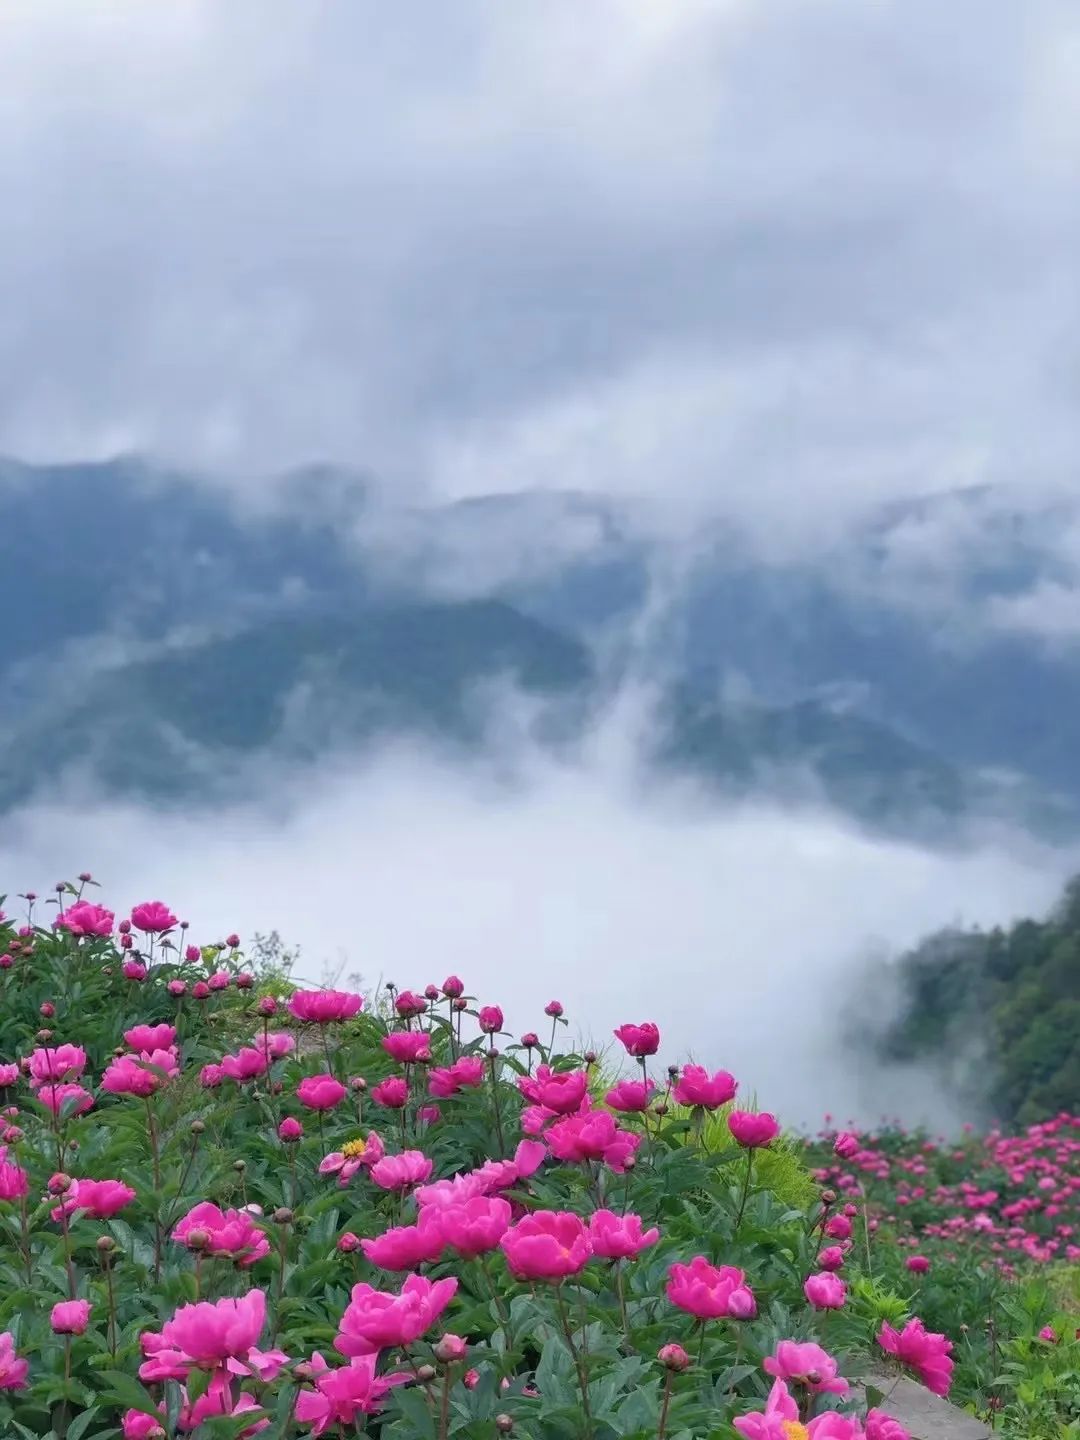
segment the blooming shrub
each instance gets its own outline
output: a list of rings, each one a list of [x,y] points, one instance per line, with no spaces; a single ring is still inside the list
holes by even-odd
[[[871,1132],[823,1130],[808,1153],[818,1183],[857,1203],[872,1250],[875,1282],[908,1299],[927,1329],[954,1337],[953,1350],[946,1354],[936,1342],[926,1343],[915,1320],[885,1327],[883,1347],[906,1363],[932,1390],[949,1384],[951,1394],[1010,1434],[1050,1440],[1080,1432],[1080,1118],[1063,1113],[1012,1136],[996,1130],[979,1136],[968,1126],[960,1140],[935,1139],[894,1126]],[[853,1225],[849,1244],[857,1250],[861,1240]],[[832,1257],[824,1250],[818,1258],[822,1269]],[[869,1284],[865,1272],[855,1287]],[[938,1366],[947,1359],[947,1376]]]
[[[253,984],[237,939],[199,948],[166,903],[142,902],[124,921],[85,898],[85,882],[58,890],[55,913],[24,896],[25,919],[0,921],[0,1267],[0,1436],[95,1440],[111,1437],[369,1435],[406,1440],[515,1435],[545,1440],[756,1436],[769,1440],[904,1440],[903,1427],[857,1401],[850,1387],[867,1352],[949,1389],[954,1344],[904,1301],[919,1283],[885,1289],[873,1277],[891,1265],[861,1206],[804,1179],[806,1206],[772,1188],[780,1152],[794,1165],[774,1116],[730,1108],[739,1083],[724,1069],[666,1068],[658,1024],[629,1022],[615,1033],[625,1074],[600,1076],[595,1057],[555,1049],[563,1006],[549,1003],[552,1043],[509,1035],[501,1007],[475,1001],[457,976],[364,1008],[358,995],[300,990],[282,1005]]]

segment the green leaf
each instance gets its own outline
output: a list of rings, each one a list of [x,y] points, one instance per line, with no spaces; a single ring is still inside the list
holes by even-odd
[[[93,1406],[74,1419],[67,1430],[67,1440],[80,1440],[85,1434],[98,1412],[98,1406]]]

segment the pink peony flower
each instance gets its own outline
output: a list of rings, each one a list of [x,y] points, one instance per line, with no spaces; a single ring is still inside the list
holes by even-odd
[[[200,1084],[206,1088],[216,1088],[221,1085],[226,1077],[222,1065],[209,1063],[201,1067],[199,1076]]]
[[[802,1385],[811,1393],[834,1393],[842,1396],[848,1393],[849,1383],[837,1373],[837,1363],[822,1347],[810,1342],[802,1343],[791,1340],[779,1341],[774,1354],[763,1359],[763,1367],[766,1373],[784,1381]]]
[[[124,1032],[124,1040],[133,1051],[144,1052],[169,1049],[174,1046],[177,1034],[176,1027],[166,1023],[138,1025]]]
[[[642,1112],[647,1109],[656,1086],[650,1081],[646,1081],[623,1079],[611,1088],[605,1096],[605,1103],[612,1109],[626,1113]]]
[[[219,1068],[222,1076],[238,1083],[243,1083],[264,1074],[268,1069],[271,1062],[266,1049],[260,1047],[244,1046],[235,1055],[227,1054],[222,1057]]]
[[[865,1440],[912,1440],[910,1433],[900,1422],[879,1409],[870,1409],[867,1414],[865,1424]]]
[[[929,1259],[922,1255],[914,1255],[906,1258],[905,1265],[909,1272],[921,1274],[928,1272],[931,1267]]]
[[[680,1077],[673,1090],[673,1097],[677,1104],[692,1107],[699,1107],[712,1110],[721,1107],[733,1098],[737,1090],[737,1083],[731,1073],[721,1070],[710,1076],[707,1070],[699,1065],[688,1065],[683,1068]]]
[[[579,1272],[592,1256],[592,1246],[584,1225],[579,1217],[572,1213],[540,1210],[527,1215],[503,1235],[500,1244],[512,1272],[518,1280],[560,1281],[569,1275]]]
[[[924,1385],[935,1394],[944,1397],[949,1393],[954,1363],[950,1357],[952,1343],[942,1334],[927,1331],[921,1319],[915,1318],[907,1323],[901,1332],[884,1321],[876,1340],[882,1349],[916,1372]]]
[[[687,1264],[675,1263],[669,1267],[666,1294],[670,1302],[699,1319],[728,1318],[742,1320],[753,1318],[756,1313],[756,1302],[742,1270],[731,1266],[713,1266],[704,1257],[696,1256]]]
[[[30,1083],[32,1088],[48,1082],[59,1082],[77,1079],[84,1071],[87,1061],[86,1053],[83,1047],[65,1043],[58,1046],[35,1049],[29,1057],[29,1067]]]
[[[407,1372],[394,1372],[380,1376],[375,1375],[377,1360],[376,1354],[365,1354],[351,1361],[349,1365],[331,1369],[317,1351],[312,1357],[311,1366],[314,1389],[301,1391],[296,1400],[294,1415],[299,1424],[310,1426],[312,1435],[318,1437],[332,1427],[351,1428],[359,1415],[376,1413],[380,1409],[386,1393],[395,1386],[407,1383],[413,1377]]]
[[[242,1366],[248,1361],[265,1324],[266,1298],[263,1290],[251,1289],[241,1299],[227,1298],[212,1302],[193,1303],[180,1306],[158,1334],[146,1331],[140,1339],[145,1352],[159,1357],[171,1355],[177,1357],[175,1364],[185,1371],[192,1366],[215,1367],[236,1359]],[[140,1370],[140,1378],[149,1379],[159,1378],[144,1366]]]
[[[165,1417],[165,1408],[161,1407],[161,1419],[140,1410],[130,1409],[125,1412],[122,1422],[122,1440],[165,1440],[166,1433],[161,1422]]]
[[[119,1056],[111,1061],[102,1078],[101,1088],[110,1093],[145,1098],[156,1092],[163,1083],[161,1076],[146,1063],[129,1056]]]
[[[27,1361],[16,1356],[13,1337],[10,1332],[1,1332],[0,1337],[0,1390],[13,1390],[25,1388],[29,1365]]]
[[[371,1098],[373,1102],[386,1108],[397,1109],[403,1108],[407,1104],[409,1091],[407,1082],[403,1078],[396,1076],[391,1076],[374,1086],[371,1092]]]
[[[732,1424],[746,1440],[848,1440],[864,1440],[864,1433],[858,1420],[832,1412],[826,1412],[811,1419],[804,1425],[800,1423],[798,1406],[782,1379],[776,1379],[763,1411],[733,1418]]]
[[[390,1156],[385,1156],[371,1167],[370,1174],[375,1184],[386,1190],[401,1190],[425,1182],[431,1175],[434,1162],[420,1151],[411,1150]]]
[[[817,1264],[823,1271],[835,1271],[841,1268],[845,1261],[845,1251],[839,1246],[824,1247],[818,1255]]]
[[[6,1159],[6,1146],[0,1145],[0,1201],[13,1201],[29,1194],[29,1180],[27,1172],[16,1164]]]
[[[537,1141],[524,1139],[517,1145],[513,1158],[505,1160],[489,1160],[479,1167],[474,1173],[482,1183],[485,1194],[511,1188],[537,1171],[545,1158],[546,1152],[544,1145]]]
[[[428,1034],[421,1031],[392,1031],[381,1039],[382,1046],[395,1062],[402,1064],[410,1064],[422,1059],[429,1059],[431,1054]]]
[[[834,1214],[828,1219],[823,1227],[823,1234],[833,1239],[846,1240],[851,1237],[853,1228],[850,1219],[844,1214]]]
[[[764,1412],[748,1414],[734,1417],[731,1423],[738,1432],[748,1440],[786,1440],[786,1436],[799,1436],[799,1407],[782,1379],[776,1379],[768,1396]]]
[[[231,975],[222,969],[213,973],[209,978],[207,983],[211,991],[219,992],[229,987],[231,980]]]
[[[420,1214],[437,1213],[442,1235],[447,1245],[453,1249],[464,1259],[471,1259],[496,1248],[509,1227],[511,1218],[511,1205],[503,1199],[477,1196],[470,1199],[443,1207],[424,1207]]]
[[[409,1345],[434,1324],[456,1293],[458,1282],[453,1276],[435,1282],[413,1274],[406,1279],[399,1293],[377,1291],[363,1282],[353,1287],[350,1302],[341,1318],[335,1344],[339,1352],[350,1357],[373,1355],[383,1348]]]
[[[19,1068],[17,1064],[11,1063],[9,1064],[0,1064],[0,1087],[4,1088],[8,1088],[17,1084],[19,1079]]]
[[[639,1025],[624,1023],[613,1032],[615,1036],[623,1045],[630,1056],[638,1058],[654,1055],[660,1047],[660,1034],[658,1026],[652,1022],[643,1022]]]
[[[35,1098],[57,1116],[64,1112],[74,1115],[80,1115],[92,1108],[94,1103],[94,1097],[80,1085],[72,1083],[42,1085],[37,1091]]]
[[[434,1067],[428,1071],[428,1087],[431,1094],[439,1099],[448,1098],[458,1093],[464,1088],[473,1088],[482,1084],[485,1077],[485,1068],[483,1059],[473,1056],[464,1056],[448,1067]]]
[[[620,1215],[606,1209],[600,1209],[593,1212],[589,1221],[589,1234],[594,1255],[617,1260],[635,1257],[659,1240],[659,1230],[655,1226],[643,1233],[641,1217],[631,1213]]]
[[[489,1034],[501,1032],[504,1024],[504,1014],[499,1006],[483,1006],[478,1013],[478,1021],[482,1031]]]
[[[339,1185],[345,1187],[360,1168],[370,1169],[384,1157],[385,1150],[380,1137],[372,1130],[365,1139],[357,1138],[348,1142],[342,1151],[328,1153],[319,1164],[319,1174],[338,1173]]]
[[[288,1007],[291,1013],[297,1020],[324,1025],[353,1018],[363,1007],[363,997],[358,994],[333,990],[316,990],[308,991],[298,990],[289,998]]]
[[[841,1309],[846,1301],[847,1289],[845,1284],[837,1275],[825,1271],[808,1276],[803,1287],[806,1298],[811,1305],[818,1309]]]
[[[121,967],[123,977],[130,981],[140,982],[145,980],[148,972],[146,966],[139,961],[131,960],[125,960]],[[184,982],[176,982],[182,986]],[[179,993],[183,993],[182,988]]]
[[[464,984],[462,980],[455,975],[450,975],[443,983],[442,987],[442,992],[445,997],[449,999],[455,999],[461,996],[464,992]]]
[[[187,991],[187,985],[185,981],[178,979],[173,979],[168,982],[166,987],[169,994],[177,998],[184,996]]]
[[[322,1073],[301,1079],[296,1091],[297,1098],[307,1108],[317,1111],[326,1111],[334,1108],[346,1098],[347,1092],[345,1087],[330,1074]]]
[[[767,1147],[780,1133],[780,1128],[773,1114],[767,1112],[755,1113],[737,1110],[732,1110],[728,1116],[728,1124],[732,1136],[741,1147],[749,1149]]]
[[[113,1180],[96,1180],[83,1178],[74,1180],[64,1194],[62,1205],[51,1211],[53,1221],[59,1221],[62,1212],[70,1215],[80,1210],[92,1219],[104,1220],[110,1218],[136,1199],[136,1191],[121,1181]]]
[[[429,1209],[423,1209],[416,1224],[388,1229],[376,1238],[360,1240],[360,1246],[370,1263],[384,1269],[397,1271],[414,1270],[420,1263],[430,1263],[439,1259],[445,1247],[439,1215]]]
[[[602,1160],[615,1173],[622,1173],[641,1142],[641,1136],[619,1129],[612,1115],[606,1111],[596,1111],[580,1115],[567,1116],[551,1126],[546,1135],[546,1140],[552,1154],[562,1160],[572,1163],[583,1163],[590,1160]]]
[[[394,1003],[395,1009],[400,1016],[410,1018],[423,1014],[428,1008],[427,999],[409,990],[403,990],[397,996]]]
[[[833,1148],[837,1156],[846,1159],[851,1159],[858,1153],[861,1147],[857,1136],[849,1132],[840,1132],[836,1137]]]
[[[548,1065],[540,1065],[534,1077],[519,1077],[517,1083],[519,1090],[530,1101],[557,1115],[573,1114],[579,1110],[588,1092],[588,1076],[585,1071],[553,1072]]]
[[[259,1036],[252,1042],[254,1048],[265,1052],[268,1062],[272,1063],[294,1051],[296,1041],[285,1031],[269,1032],[265,1037]]]
[[[242,1392],[234,1402],[229,1375],[219,1372],[212,1377],[207,1388],[193,1403],[189,1403],[187,1390],[182,1388],[183,1403],[177,1422],[178,1432],[196,1431],[206,1422],[216,1417],[235,1417],[255,1412],[262,1417],[263,1409],[253,1396]],[[264,1417],[234,1432],[239,1440],[246,1440],[269,1427],[270,1420]]]
[[[69,906],[67,910],[57,917],[53,928],[66,930],[74,936],[107,937],[112,934],[114,926],[114,913],[89,901],[80,901]]]
[[[286,1143],[294,1143],[300,1141],[304,1133],[302,1123],[294,1117],[284,1117],[278,1126],[277,1131],[279,1139]]]
[[[163,902],[157,901],[149,901],[135,906],[131,913],[131,923],[137,928],[147,934],[162,933],[174,928],[178,919]]]
[[[190,1237],[194,1234],[199,1236],[200,1244],[196,1247],[211,1255],[231,1259],[242,1268],[247,1268],[270,1253],[270,1243],[265,1233],[256,1226],[248,1212],[233,1209],[224,1212],[211,1202],[200,1202],[173,1227],[171,1238],[178,1243],[190,1246]]]
[[[55,1334],[83,1335],[88,1327],[91,1308],[89,1301],[77,1299],[64,1302],[59,1302],[53,1306],[50,1315],[50,1325]]]

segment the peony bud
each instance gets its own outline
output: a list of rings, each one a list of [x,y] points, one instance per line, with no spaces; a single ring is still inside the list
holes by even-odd
[[[444,1364],[458,1362],[465,1358],[468,1348],[466,1341],[456,1334],[446,1332],[433,1347],[435,1358]]]
[[[665,1345],[658,1351],[658,1358],[664,1367],[675,1372],[683,1372],[691,1365],[691,1358],[687,1351],[677,1343],[673,1342]]]

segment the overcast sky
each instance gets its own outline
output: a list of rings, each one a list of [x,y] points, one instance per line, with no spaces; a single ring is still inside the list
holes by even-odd
[[[369,468],[391,485],[455,494],[553,484],[625,492],[785,521],[796,498],[831,516],[885,497],[990,480],[1033,491],[1075,482],[1080,430],[1080,9],[1070,0],[986,4],[984,0],[518,0],[304,0],[4,0],[0,27],[0,450],[39,460],[137,449],[246,476],[319,457]]]
[[[212,472],[250,494],[281,468],[326,459],[375,475],[399,499],[569,487],[639,499],[672,524],[720,514],[799,555],[881,501],[990,483],[1021,501],[1080,490],[1080,4],[1063,0],[0,0],[0,452],[42,462],[136,451]],[[12,892],[90,865],[119,906],[158,893],[211,932],[279,928],[309,955],[422,984],[456,968],[525,1027],[552,990],[603,1037],[617,1021],[660,1018],[672,1050],[732,1065],[790,1120],[843,1104],[858,1089],[833,1025],[854,964],[875,934],[898,947],[956,916],[990,922],[1045,909],[1076,858],[1006,835],[945,856],[860,834],[835,815],[783,814],[766,803],[703,815],[685,794],[644,801],[610,765],[630,741],[605,732],[592,759],[566,773],[540,758],[530,784],[509,799],[414,747],[315,777],[275,776],[269,793],[296,792],[284,816],[255,809],[162,817],[143,806],[39,804],[8,820],[0,840],[0,871]],[[870,579],[910,596],[941,595],[959,557],[1015,542],[965,499],[897,524]],[[1038,545],[1058,555],[1031,592],[993,600],[995,626],[1075,640],[1080,609],[1080,517],[1035,516]],[[488,551],[517,569],[557,533],[543,500],[525,510],[527,537],[497,531]],[[906,1084],[888,1095],[916,1115],[928,1096]],[[569,545],[592,545],[593,523],[575,512]]]

